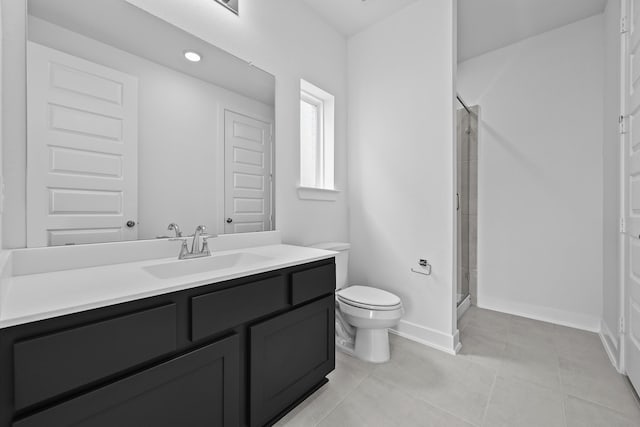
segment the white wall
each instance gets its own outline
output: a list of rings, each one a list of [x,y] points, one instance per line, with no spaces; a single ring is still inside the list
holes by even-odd
[[[2,113],[3,109],[3,103],[2,101],[4,93],[3,74],[2,67],[3,61],[3,57],[2,53],[4,49],[2,45],[2,41],[0,38],[0,253],[3,249],[2,220],[3,222],[4,199],[4,190],[3,161],[2,145],[3,125],[3,117]],[[0,37],[4,28],[3,15],[3,6],[0,1]]]
[[[603,87],[604,75],[603,16],[598,15],[458,64],[458,91],[469,105],[479,104],[481,109],[479,136],[478,277],[478,306],[591,330],[599,330],[602,310],[603,245]]]
[[[348,236],[346,153],[346,40],[298,0],[244,0],[238,17],[212,1],[186,0],[178,2],[171,0],[131,0],[130,2],[271,73],[276,76],[276,150],[275,161],[276,183],[276,227],[282,231],[284,240],[291,243],[306,244],[327,240],[346,240]],[[336,202],[298,200],[296,189],[299,179],[299,82],[301,77],[332,93],[336,98],[336,185],[341,192]],[[20,63],[22,53],[18,51],[10,67],[4,67],[12,73],[16,93],[4,100],[13,100],[18,107],[23,103],[24,94],[18,83],[24,79],[24,70]],[[5,167],[10,164],[10,170],[5,170],[5,179],[25,172],[25,166],[21,152],[17,152],[15,161],[7,160],[9,148],[5,147]],[[24,140],[24,118],[19,108],[4,116],[16,123],[13,139]],[[23,0],[2,0],[14,8],[11,22],[18,26],[24,7]],[[23,215],[16,214],[9,218],[4,218],[5,229],[24,219]],[[15,194],[9,202],[24,207],[24,194]],[[24,247],[24,241],[10,240],[4,237],[6,247]],[[14,41],[13,46],[19,50],[20,43]]]
[[[0,142],[2,154],[2,171],[5,184],[14,179],[26,179],[26,153],[24,149],[24,141],[26,141],[26,57],[25,53],[26,31],[26,17],[24,0],[1,0],[2,8],[2,119],[2,138]],[[14,242],[7,240],[6,232],[13,227],[26,227],[26,193],[22,191],[13,191],[10,186],[5,186],[4,199],[4,212],[2,216],[1,234],[3,239],[2,244],[4,248],[15,248]],[[25,237],[19,242],[19,246],[25,246]]]
[[[604,185],[603,216],[603,316],[602,333],[606,338],[613,357],[617,362],[620,358],[619,347],[620,337],[618,331],[618,320],[621,316],[620,287],[620,259],[621,253],[619,241],[620,237],[618,223],[620,215],[620,137],[618,123],[621,102],[620,95],[621,72],[620,65],[620,40],[619,25],[621,13],[620,8],[620,0],[609,0],[604,13],[604,31],[605,43],[604,118],[603,171]]]
[[[349,155],[351,251],[350,268],[350,281],[379,287],[396,293],[402,299],[406,312],[397,330],[403,334],[449,351],[455,348],[453,249],[455,208],[454,165],[455,161],[453,92],[454,60],[454,31],[455,3],[448,0],[420,0],[349,39]],[[417,266],[420,258],[427,258],[433,266],[433,274],[429,277],[412,273],[410,269]]]
[[[274,123],[273,107],[109,46],[34,17],[29,17],[29,36],[30,40],[123,72],[138,78],[139,115],[138,120],[138,238],[147,239],[170,234],[166,228],[169,223],[177,222],[187,234],[202,223],[213,233],[223,233],[223,211],[217,211],[224,204],[224,110],[226,109]],[[16,179],[7,185],[25,185]],[[13,226],[9,233],[25,232]]]

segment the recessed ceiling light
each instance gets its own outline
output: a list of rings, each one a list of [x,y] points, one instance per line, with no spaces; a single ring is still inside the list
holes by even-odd
[[[192,51],[185,51],[184,54],[185,59],[186,59],[191,62],[200,62],[202,58],[200,54],[196,52]]]

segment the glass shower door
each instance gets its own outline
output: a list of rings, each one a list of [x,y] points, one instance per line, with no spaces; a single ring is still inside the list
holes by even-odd
[[[457,111],[457,192],[458,202],[457,217],[458,237],[457,246],[458,250],[457,255],[457,300],[458,306],[473,294],[475,296],[477,261],[477,168],[478,161],[477,152],[478,107],[472,107],[468,110],[464,108]]]

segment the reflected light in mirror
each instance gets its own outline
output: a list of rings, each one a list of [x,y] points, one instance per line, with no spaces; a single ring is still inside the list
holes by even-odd
[[[200,54],[196,52],[187,50],[187,51],[184,52],[184,56],[188,61],[193,62],[200,62],[202,58]]]

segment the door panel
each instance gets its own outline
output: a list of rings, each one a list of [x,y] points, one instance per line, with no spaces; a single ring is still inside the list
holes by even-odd
[[[137,239],[137,230],[126,226],[127,220],[137,221],[137,127],[138,101],[137,78],[35,43],[28,42],[28,93],[27,242],[29,247],[105,242]]]
[[[225,233],[233,233],[267,231],[272,229],[272,197],[271,162],[272,124],[230,111],[226,109],[225,117]]]
[[[629,31],[623,41],[624,52],[623,59],[624,104],[623,113],[627,122],[627,127],[624,140],[625,160],[625,196],[624,205],[627,228],[625,235],[625,316],[626,322],[625,345],[625,364],[627,373],[636,390],[640,390],[640,18],[640,0],[628,0],[625,4],[626,16],[631,17],[631,23]]]

